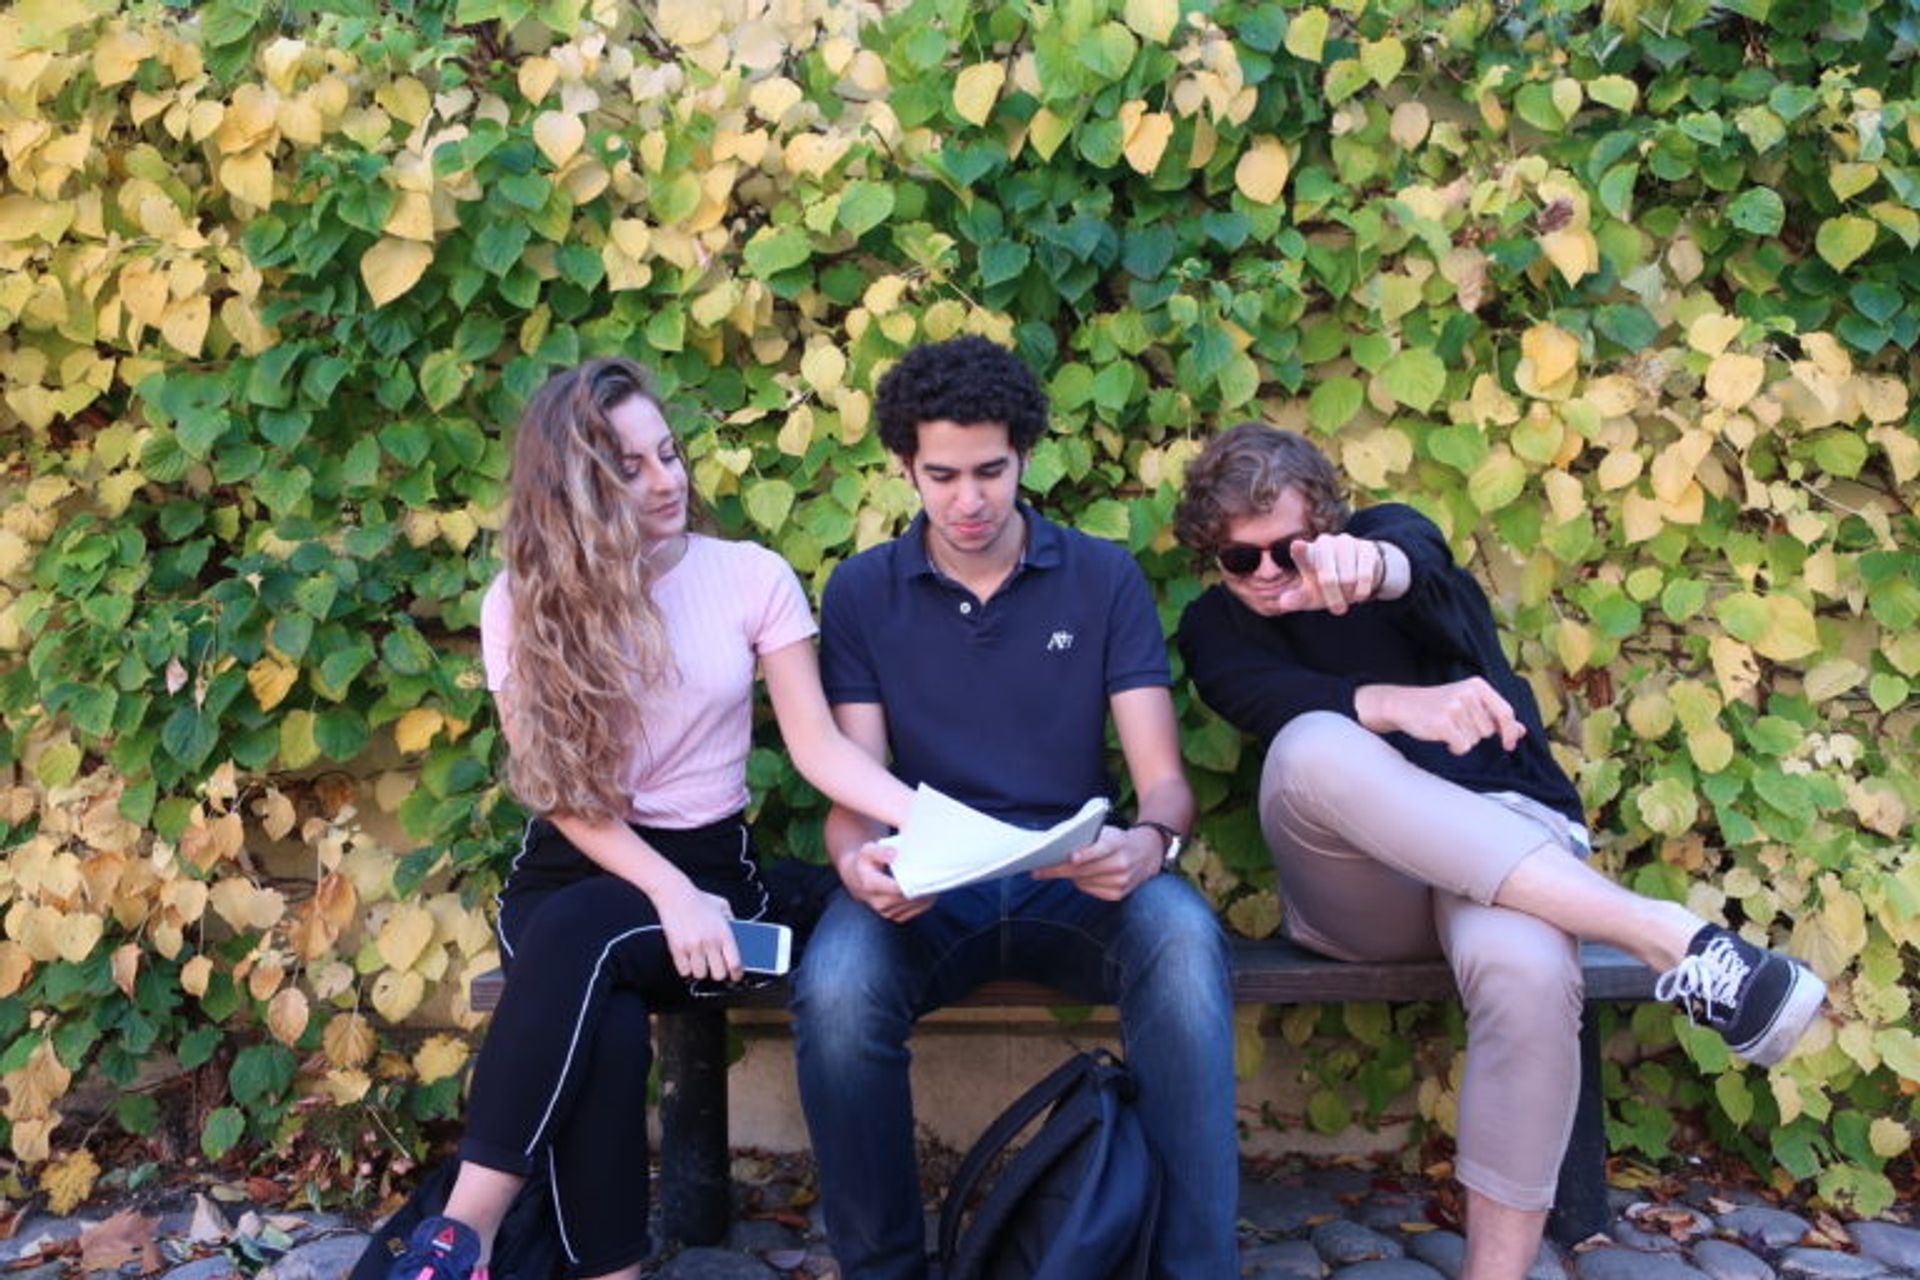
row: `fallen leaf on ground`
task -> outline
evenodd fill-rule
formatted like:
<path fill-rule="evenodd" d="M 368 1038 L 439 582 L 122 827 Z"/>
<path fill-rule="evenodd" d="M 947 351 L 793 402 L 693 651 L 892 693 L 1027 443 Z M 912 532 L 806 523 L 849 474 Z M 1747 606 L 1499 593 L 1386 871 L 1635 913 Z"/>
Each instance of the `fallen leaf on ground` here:
<path fill-rule="evenodd" d="M 159 1219 L 129 1211 L 123 1211 L 82 1230 L 79 1242 L 83 1269 L 88 1272 L 118 1271 L 130 1264 L 137 1264 L 141 1276 L 160 1271 L 163 1264 L 154 1233 Z"/>
<path fill-rule="evenodd" d="M 189 1239 L 197 1243 L 208 1244 L 222 1244 L 231 1236 L 231 1228 L 223 1212 L 205 1195 L 196 1193 L 188 1235 Z"/>

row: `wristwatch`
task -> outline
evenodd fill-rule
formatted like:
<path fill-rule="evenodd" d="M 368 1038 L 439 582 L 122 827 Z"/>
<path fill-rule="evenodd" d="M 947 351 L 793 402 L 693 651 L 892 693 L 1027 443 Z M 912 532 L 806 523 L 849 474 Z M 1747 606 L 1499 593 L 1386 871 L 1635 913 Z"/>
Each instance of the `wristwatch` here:
<path fill-rule="evenodd" d="M 1163 869 L 1173 867 L 1184 845 L 1184 835 L 1171 826 L 1157 821 L 1143 819 L 1135 821 L 1129 829 L 1147 828 L 1156 831 L 1164 837 L 1167 843 L 1163 861 Z"/>

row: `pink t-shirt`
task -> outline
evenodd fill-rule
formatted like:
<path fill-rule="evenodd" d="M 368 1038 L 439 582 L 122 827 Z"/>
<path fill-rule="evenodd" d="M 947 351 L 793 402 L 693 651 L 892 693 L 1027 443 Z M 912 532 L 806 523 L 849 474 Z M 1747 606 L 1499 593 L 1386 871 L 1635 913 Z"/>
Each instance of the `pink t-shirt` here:
<path fill-rule="evenodd" d="M 643 704 L 644 739 L 631 745 L 626 779 L 635 823 L 671 829 L 696 827 L 724 818 L 747 805 L 745 763 L 751 744 L 753 682 L 757 657 L 811 637 L 817 630 L 807 599 L 791 567 L 778 554 L 751 542 L 726 541 L 693 534 L 682 559 L 654 583 L 653 594 L 679 675 L 671 684 L 637 694 Z M 511 589 L 503 572 L 487 590 L 481 613 L 482 650 L 489 688 L 497 692 L 508 679 L 514 627 Z"/>

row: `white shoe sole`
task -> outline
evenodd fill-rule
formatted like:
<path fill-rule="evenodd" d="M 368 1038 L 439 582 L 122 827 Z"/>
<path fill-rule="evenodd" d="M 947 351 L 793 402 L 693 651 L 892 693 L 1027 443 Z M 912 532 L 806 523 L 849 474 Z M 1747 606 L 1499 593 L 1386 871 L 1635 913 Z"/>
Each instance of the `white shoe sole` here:
<path fill-rule="evenodd" d="M 1802 964 L 1790 960 L 1794 974 L 1794 981 L 1776 1014 L 1765 1030 L 1746 1045 L 1731 1046 L 1734 1051 L 1754 1064 L 1769 1067 L 1781 1061 L 1791 1053 L 1824 1003 L 1827 988 L 1823 980 Z"/>

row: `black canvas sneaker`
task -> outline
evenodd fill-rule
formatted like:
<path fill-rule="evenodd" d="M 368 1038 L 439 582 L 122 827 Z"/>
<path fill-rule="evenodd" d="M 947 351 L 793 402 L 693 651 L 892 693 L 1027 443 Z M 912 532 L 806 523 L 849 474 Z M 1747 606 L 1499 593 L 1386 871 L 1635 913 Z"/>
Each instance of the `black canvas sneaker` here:
<path fill-rule="evenodd" d="M 1705 1024 L 1719 1033 L 1734 1052 L 1758 1065 L 1771 1066 L 1789 1055 L 1825 1000 L 1826 984 L 1803 964 L 1778 952 L 1753 945 L 1723 926 L 1707 925 L 1694 936 L 1682 961 L 1657 978 L 1655 997 L 1681 1005 L 1696 1024 Z"/>

